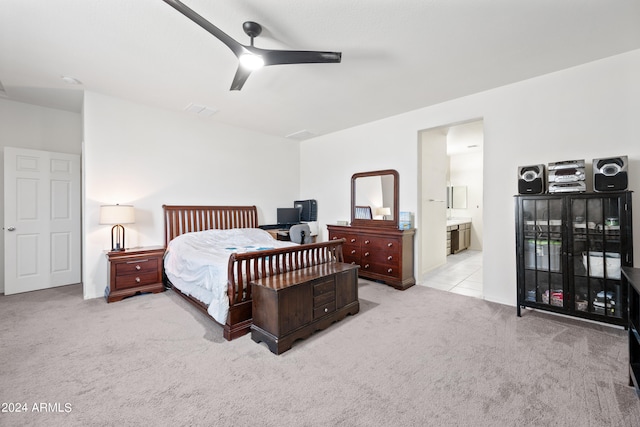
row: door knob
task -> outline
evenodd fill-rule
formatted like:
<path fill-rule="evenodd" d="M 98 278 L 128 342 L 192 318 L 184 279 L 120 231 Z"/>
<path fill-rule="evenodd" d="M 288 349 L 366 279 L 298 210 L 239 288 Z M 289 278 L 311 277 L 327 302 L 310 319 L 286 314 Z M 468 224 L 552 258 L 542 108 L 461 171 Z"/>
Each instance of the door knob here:
<path fill-rule="evenodd" d="M 6 229 L 9 231 L 15 231 L 15 227 L 11 226 Z"/>

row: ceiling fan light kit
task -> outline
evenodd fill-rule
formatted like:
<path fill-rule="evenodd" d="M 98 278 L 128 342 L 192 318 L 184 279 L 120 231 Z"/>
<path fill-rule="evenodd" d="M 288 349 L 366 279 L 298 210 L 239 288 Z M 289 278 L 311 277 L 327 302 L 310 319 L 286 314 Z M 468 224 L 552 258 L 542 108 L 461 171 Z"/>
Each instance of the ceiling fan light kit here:
<path fill-rule="evenodd" d="M 249 70 L 254 71 L 264 66 L 264 61 L 262 57 L 258 55 L 246 53 L 239 57 L 239 64 L 244 68 Z"/>
<path fill-rule="evenodd" d="M 316 63 L 341 63 L 341 52 L 304 51 L 284 50 L 262 49 L 254 47 L 254 38 L 261 34 L 262 28 L 260 24 L 252 21 L 243 22 L 243 30 L 250 38 L 250 45 L 244 45 L 235 40 L 178 0 L 162 0 L 171 6 L 224 43 L 238 58 L 239 64 L 231 86 L 231 90 L 241 90 L 251 72 L 263 66 L 289 64 Z"/>

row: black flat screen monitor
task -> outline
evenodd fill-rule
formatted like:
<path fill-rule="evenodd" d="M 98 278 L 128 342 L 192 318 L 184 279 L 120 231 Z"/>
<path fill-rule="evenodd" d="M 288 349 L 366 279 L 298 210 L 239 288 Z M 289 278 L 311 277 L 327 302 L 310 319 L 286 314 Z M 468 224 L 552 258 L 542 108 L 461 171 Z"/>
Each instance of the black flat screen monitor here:
<path fill-rule="evenodd" d="M 277 224 L 296 224 L 300 222 L 301 209 L 296 207 L 297 208 L 277 208 Z"/>

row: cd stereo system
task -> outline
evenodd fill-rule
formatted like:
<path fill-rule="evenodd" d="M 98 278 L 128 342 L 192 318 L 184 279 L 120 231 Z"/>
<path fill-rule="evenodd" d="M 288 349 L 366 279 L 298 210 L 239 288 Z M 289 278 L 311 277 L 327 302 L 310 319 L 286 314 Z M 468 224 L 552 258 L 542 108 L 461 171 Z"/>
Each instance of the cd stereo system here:
<path fill-rule="evenodd" d="M 586 192 L 586 173 L 584 160 L 570 160 L 550 163 L 547 168 L 542 164 L 518 167 L 518 194 L 568 193 Z M 626 190 L 628 185 L 628 156 L 623 156 L 606 158 L 593 159 L 593 188 L 596 192 L 619 191 Z"/>

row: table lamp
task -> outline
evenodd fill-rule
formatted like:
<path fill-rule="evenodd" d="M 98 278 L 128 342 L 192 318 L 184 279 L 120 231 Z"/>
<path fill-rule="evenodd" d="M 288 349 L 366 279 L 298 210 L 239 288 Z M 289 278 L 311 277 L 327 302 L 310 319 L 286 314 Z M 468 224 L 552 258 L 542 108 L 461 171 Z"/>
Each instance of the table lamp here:
<path fill-rule="evenodd" d="M 376 209 L 376 213 L 378 216 L 382 216 L 384 220 L 386 220 L 386 216 L 389 215 L 391 215 L 391 211 L 390 207 L 381 207 Z"/>
<path fill-rule="evenodd" d="M 135 211 L 133 205 L 117 205 L 103 205 L 100 209 L 100 224 L 114 224 L 111 231 L 111 239 L 112 251 L 125 251 L 125 230 L 122 224 L 130 224 L 135 222 Z"/>

